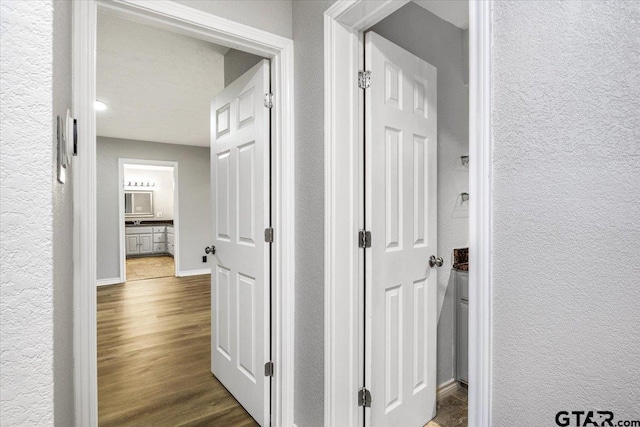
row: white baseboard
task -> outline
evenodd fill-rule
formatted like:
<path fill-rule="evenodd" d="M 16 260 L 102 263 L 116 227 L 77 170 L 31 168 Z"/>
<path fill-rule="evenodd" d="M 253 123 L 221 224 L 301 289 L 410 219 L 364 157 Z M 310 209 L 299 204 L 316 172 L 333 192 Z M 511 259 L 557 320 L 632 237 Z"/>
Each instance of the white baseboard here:
<path fill-rule="evenodd" d="M 438 401 L 452 394 L 456 391 L 461 388 L 460 383 L 453 378 L 438 386 L 436 392 L 436 397 Z"/>
<path fill-rule="evenodd" d="M 123 282 L 120 277 L 114 277 L 116 278 L 98 279 L 96 285 L 99 286 L 103 286 L 108 285 L 119 284 L 123 283 Z"/>
<path fill-rule="evenodd" d="M 184 277 L 189 276 L 200 275 L 211 274 L 211 268 L 207 268 L 203 269 L 193 270 L 182 271 L 178 271 L 178 277 Z"/>

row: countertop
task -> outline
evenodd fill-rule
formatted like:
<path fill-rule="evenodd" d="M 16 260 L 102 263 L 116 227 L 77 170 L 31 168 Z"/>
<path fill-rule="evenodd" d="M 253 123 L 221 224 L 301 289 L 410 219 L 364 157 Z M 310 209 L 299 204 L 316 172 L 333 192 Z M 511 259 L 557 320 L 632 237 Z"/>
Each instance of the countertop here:
<path fill-rule="evenodd" d="M 125 227 L 140 227 L 161 226 L 173 226 L 173 222 L 172 220 L 168 220 L 166 221 L 143 221 L 142 220 L 140 224 L 133 224 L 133 221 L 125 221 Z"/>
<path fill-rule="evenodd" d="M 468 263 L 454 263 L 453 265 L 453 269 L 459 271 L 464 272 L 468 272 L 469 270 L 469 268 Z"/>

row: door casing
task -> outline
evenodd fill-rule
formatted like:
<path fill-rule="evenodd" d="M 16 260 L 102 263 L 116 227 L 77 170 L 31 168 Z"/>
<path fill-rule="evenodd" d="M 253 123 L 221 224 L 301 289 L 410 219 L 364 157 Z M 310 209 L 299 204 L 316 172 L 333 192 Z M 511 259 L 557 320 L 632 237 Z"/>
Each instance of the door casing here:
<path fill-rule="evenodd" d="M 167 161 L 140 159 L 118 158 L 119 218 L 119 242 L 120 240 L 119 264 L 120 274 L 118 283 L 124 283 L 126 280 L 126 248 L 127 244 L 125 230 L 124 197 L 124 186 L 120 185 L 124 180 L 124 171 L 125 165 L 144 165 L 167 166 L 173 168 L 174 185 L 173 196 L 173 202 L 174 210 L 173 215 L 175 243 L 174 258 L 174 275 L 180 278 L 179 237 L 179 192 L 178 179 L 179 175 L 178 162 L 172 161 Z"/>
<path fill-rule="evenodd" d="M 96 276 L 97 270 L 96 251 L 97 245 L 96 192 L 96 118 L 93 106 L 96 90 L 96 66 L 95 57 L 98 10 L 142 23 L 268 58 L 272 64 L 272 90 L 274 97 L 271 126 L 272 152 L 272 190 L 274 241 L 272 248 L 272 272 L 273 294 L 272 318 L 273 330 L 273 358 L 275 366 L 272 406 L 272 421 L 276 426 L 293 425 L 294 397 L 294 324 L 295 302 L 294 286 L 295 270 L 295 245 L 294 116 L 293 41 L 280 36 L 169 1 L 155 0 L 85 0 L 73 2 L 73 30 L 72 65 L 73 111 L 78 127 L 78 156 L 73 158 L 74 214 L 73 244 L 74 250 L 74 370 L 75 426 L 97 427 L 98 416 L 97 377 Z"/>
<path fill-rule="evenodd" d="M 325 310 L 325 422 L 325 426 L 361 426 L 365 424 L 364 414 L 357 401 L 358 390 L 361 386 L 364 358 L 363 338 L 364 275 L 362 250 L 358 248 L 357 234 L 364 224 L 363 169 L 363 95 L 357 84 L 358 71 L 363 69 L 362 32 L 405 5 L 409 0 L 387 0 L 376 2 L 364 0 L 338 0 L 324 13 L 325 92 Z M 492 164 L 491 109 L 491 53 L 493 0 L 485 1 L 469 0 L 470 23 L 469 62 L 470 189 L 473 199 L 470 209 L 469 228 L 471 269 L 470 273 L 469 342 L 469 426 L 491 427 L 491 256 L 492 244 L 491 221 Z"/>

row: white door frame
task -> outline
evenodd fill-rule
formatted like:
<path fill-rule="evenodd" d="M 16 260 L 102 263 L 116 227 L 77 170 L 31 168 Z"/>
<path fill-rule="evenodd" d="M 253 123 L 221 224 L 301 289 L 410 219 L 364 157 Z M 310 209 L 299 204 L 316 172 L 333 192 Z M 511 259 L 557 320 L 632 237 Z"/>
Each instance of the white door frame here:
<path fill-rule="evenodd" d="M 406 4 L 409 0 L 387 0 L 374 2 L 365 0 L 338 0 L 325 13 L 324 21 L 325 75 L 325 364 L 325 426 L 360 426 L 364 424 L 363 412 L 357 402 L 357 391 L 362 385 L 362 300 L 363 276 L 361 267 L 362 255 L 357 246 L 357 234 L 363 224 L 362 185 L 363 146 L 361 101 L 362 95 L 355 82 L 362 65 L 360 50 L 361 31 L 370 27 Z M 474 201 L 470 206 L 470 294 L 469 365 L 469 426 L 491 427 L 491 193 L 492 189 L 491 82 L 492 1 L 478 1 L 470 0 L 470 142 L 470 191 Z"/>
<path fill-rule="evenodd" d="M 174 239 L 174 276 L 180 277 L 179 260 L 179 196 L 178 179 L 179 173 L 177 161 L 168 161 L 125 158 L 118 158 L 119 214 L 120 265 L 120 283 L 126 282 L 126 246 L 125 223 L 124 200 L 124 169 L 125 165 L 140 165 L 165 166 L 173 168 L 173 181 L 174 185 L 173 192 L 173 207 Z"/>
<path fill-rule="evenodd" d="M 73 174 L 74 198 L 74 360 L 75 420 L 76 426 L 89 427 L 96 426 L 98 412 L 97 383 L 96 272 L 97 225 L 96 220 L 96 118 L 93 106 L 96 92 L 96 61 L 97 9 L 150 25 L 269 58 L 272 65 L 271 81 L 274 98 L 272 113 L 272 193 L 274 233 L 272 275 L 273 296 L 272 317 L 273 330 L 272 341 L 274 362 L 276 367 L 272 386 L 272 414 L 274 426 L 293 425 L 294 395 L 293 391 L 294 357 L 294 263 L 295 259 L 294 232 L 294 131 L 293 80 L 293 41 L 285 38 L 166 0 L 84 0 L 73 2 L 73 110 L 78 123 L 78 156 L 74 159 Z"/>

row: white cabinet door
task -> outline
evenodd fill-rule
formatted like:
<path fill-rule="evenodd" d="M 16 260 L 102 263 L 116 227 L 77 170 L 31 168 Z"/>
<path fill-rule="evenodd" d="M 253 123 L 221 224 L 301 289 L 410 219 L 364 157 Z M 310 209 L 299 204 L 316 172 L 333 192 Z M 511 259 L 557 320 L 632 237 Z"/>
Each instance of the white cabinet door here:
<path fill-rule="evenodd" d="M 139 240 L 138 235 L 126 235 L 126 253 L 127 255 L 134 254 L 138 254 L 139 252 Z"/>
<path fill-rule="evenodd" d="M 216 248 L 212 270 L 212 321 L 211 348 L 212 372 L 260 425 L 270 426 L 270 379 L 264 375 L 264 367 L 270 356 L 270 329 L 269 306 L 270 284 L 269 245 L 264 238 L 264 229 L 269 226 L 269 111 L 263 104 L 264 93 L 269 92 L 269 61 L 263 60 L 217 95 L 211 106 L 212 133 L 211 160 L 212 218 L 213 242 Z"/>
<path fill-rule="evenodd" d="M 139 253 L 142 254 L 152 253 L 153 251 L 153 243 L 152 234 L 141 234 L 137 237 L 139 237 Z"/>
<path fill-rule="evenodd" d="M 429 267 L 429 257 L 437 254 L 436 169 L 437 165 L 436 68 L 375 33 L 369 31 L 366 35 L 365 57 L 366 69 L 372 72 L 371 85 L 365 92 L 366 214 L 366 226 L 372 233 L 372 246 L 366 253 L 366 314 L 365 323 L 368 347 L 365 351 L 365 386 L 370 387 L 372 401 L 370 414 L 372 426 L 422 427 L 435 416 L 436 368 L 437 273 Z"/>
<path fill-rule="evenodd" d="M 456 360 L 457 366 L 456 365 L 457 379 L 461 381 L 468 382 L 468 301 L 463 301 L 461 300 L 457 302 L 457 345 L 456 352 L 457 356 Z"/>

